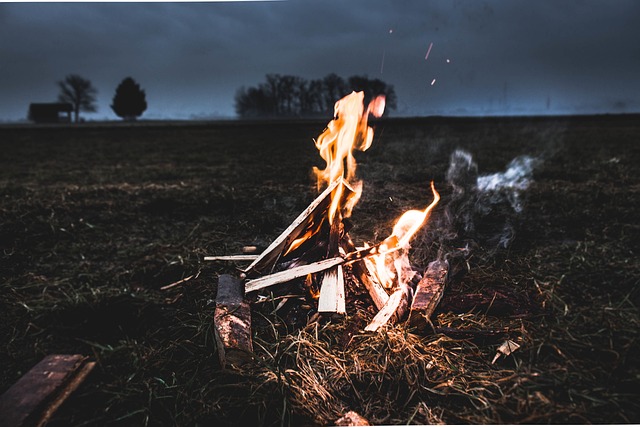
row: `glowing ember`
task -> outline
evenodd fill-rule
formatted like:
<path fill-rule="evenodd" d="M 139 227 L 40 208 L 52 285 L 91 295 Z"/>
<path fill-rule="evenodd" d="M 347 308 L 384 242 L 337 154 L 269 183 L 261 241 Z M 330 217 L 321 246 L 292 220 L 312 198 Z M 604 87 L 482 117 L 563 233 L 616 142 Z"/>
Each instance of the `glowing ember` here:
<path fill-rule="evenodd" d="M 433 46 L 433 42 L 431 42 L 425 56 L 425 60 L 427 60 L 431 51 L 431 50 Z"/>

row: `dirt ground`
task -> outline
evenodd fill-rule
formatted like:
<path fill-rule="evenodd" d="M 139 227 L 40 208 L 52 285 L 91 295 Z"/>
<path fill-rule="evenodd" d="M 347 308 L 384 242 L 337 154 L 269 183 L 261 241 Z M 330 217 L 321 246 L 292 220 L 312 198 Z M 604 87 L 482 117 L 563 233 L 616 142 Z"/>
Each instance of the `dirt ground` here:
<path fill-rule="evenodd" d="M 45 356 L 54 353 L 84 353 L 98 362 L 95 371 L 59 411 L 49 425 L 313 425 L 330 424 L 350 409 L 376 424 L 495 423 L 640 423 L 639 291 L 640 123 L 636 115 L 560 118 L 446 119 L 388 119 L 376 122 L 374 142 L 369 151 L 356 154 L 365 191 L 352 216 L 351 236 L 356 243 L 381 241 L 404 209 L 425 207 L 431 200 L 429 183 L 432 179 L 443 197 L 424 232 L 413 241 L 412 263 L 421 271 L 442 251 L 442 224 L 455 193 L 446 176 L 452 154 L 459 148 L 472 155 L 480 176 L 504 171 L 511 160 L 524 154 L 536 159 L 531 185 L 520 193 L 521 212 L 506 209 L 479 212 L 475 202 L 476 228 L 464 240 L 466 252 L 433 319 L 434 331 L 422 335 L 402 324 L 371 334 L 362 330 L 374 313 L 365 295 L 350 295 L 345 318 L 306 323 L 314 308 L 303 314 L 302 327 L 287 322 L 296 299 L 277 310 L 278 300 L 253 305 L 256 364 L 236 371 L 220 369 L 211 326 L 218 275 L 237 272 L 237 265 L 202 261 L 204 256 L 238 254 L 246 244 L 265 248 L 317 195 L 311 168 L 323 165 L 313 143 L 327 121 L 272 122 L 91 124 L 76 126 L 5 126 L 0 128 L 0 394 Z M 498 346 L 508 338 L 522 347 L 492 364 Z M 498 242 L 508 223 L 509 242 Z M 187 279 L 166 291 L 161 287 Z"/>

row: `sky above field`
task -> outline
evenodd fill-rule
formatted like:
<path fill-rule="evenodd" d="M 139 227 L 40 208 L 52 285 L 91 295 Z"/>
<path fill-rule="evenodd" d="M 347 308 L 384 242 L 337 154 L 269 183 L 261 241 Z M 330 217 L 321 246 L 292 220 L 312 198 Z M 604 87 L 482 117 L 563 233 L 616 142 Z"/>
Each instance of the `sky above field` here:
<path fill-rule="evenodd" d="M 264 2 L 156 3 L 0 3 L 0 121 L 25 120 L 30 102 L 55 102 L 59 91 L 56 82 L 73 72 L 91 80 L 98 91 L 98 112 L 83 115 L 90 120 L 118 119 L 110 107 L 117 86 L 125 77 L 132 76 L 146 92 L 148 107 L 143 119 L 207 119 L 234 116 L 234 95 L 240 86 L 257 86 L 269 73 L 294 75 L 314 80 L 333 72 L 345 78 L 356 74 L 380 79 L 395 87 L 399 105 L 393 116 L 459 115 L 570 114 L 640 112 L 640 2 L 633 0 L 486 0 L 406 0 L 331 0 L 315 1 L 295 0 Z"/>

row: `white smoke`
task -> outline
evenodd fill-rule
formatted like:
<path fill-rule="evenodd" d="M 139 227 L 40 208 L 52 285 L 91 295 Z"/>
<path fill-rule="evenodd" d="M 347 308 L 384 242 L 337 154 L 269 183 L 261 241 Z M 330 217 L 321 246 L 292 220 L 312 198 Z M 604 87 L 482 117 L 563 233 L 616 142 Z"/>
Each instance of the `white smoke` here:
<path fill-rule="evenodd" d="M 514 238 L 518 214 L 524 210 L 523 195 L 533 181 L 533 170 L 540 163 L 538 159 L 528 156 L 518 156 L 509 163 L 504 171 L 485 175 L 479 175 L 478 166 L 469 152 L 457 149 L 451 156 L 450 163 L 446 178 L 454 191 L 445 210 L 445 231 L 440 233 L 441 243 L 448 241 L 450 246 L 460 249 L 464 245 L 482 244 L 497 247 L 508 247 Z"/>
<path fill-rule="evenodd" d="M 529 156 L 520 156 L 515 158 L 507 165 L 507 169 L 503 172 L 496 173 L 489 175 L 479 176 L 476 181 L 477 191 L 485 193 L 493 193 L 498 197 L 505 197 L 509 202 L 515 212 L 520 213 L 523 209 L 521 201 L 520 193 L 528 188 L 532 180 L 533 168 L 537 164 L 537 160 Z"/>

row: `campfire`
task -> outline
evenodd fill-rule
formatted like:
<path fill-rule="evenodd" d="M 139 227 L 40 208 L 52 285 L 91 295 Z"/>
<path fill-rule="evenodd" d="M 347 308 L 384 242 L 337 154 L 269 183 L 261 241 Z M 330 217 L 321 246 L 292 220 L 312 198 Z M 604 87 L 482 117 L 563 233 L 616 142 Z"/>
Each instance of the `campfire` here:
<path fill-rule="evenodd" d="M 255 298 L 257 294 L 277 285 L 297 280 L 303 282 L 310 295 L 317 300 L 317 312 L 326 315 L 342 315 L 346 313 L 345 294 L 345 282 L 349 280 L 365 288 L 378 312 L 364 330 L 374 332 L 387 323 L 408 320 L 409 324 L 421 330 L 427 327 L 430 317 L 441 298 L 448 269 L 447 262 L 438 260 L 431 262 L 424 275 L 411 266 L 408 256 L 412 237 L 427 223 L 430 213 L 441 198 L 431 182 L 432 202 L 423 209 L 406 211 L 396 222 L 391 233 L 383 241 L 370 245 L 357 246 L 348 234 L 352 226 L 351 214 L 363 191 L 363 184 L 356 177 L 356 163 L 353 150 L 366 151 L 373 141 L 373 130 L 368 124 L 368 116 L 380 117 L 384 113 L 385 101 L 383 96 L 375 97 L 364 109 L 364 92 L 354 92 L 335 103 L 334 118 L 314 143 L 327 164 L 324 169 L 314 168 L 320 195 L 258 256 L 243 256 L 205 257 L 205 260 L 252 260 L 251 264 L 237 277 L 224 276 L 220 278 L 214 319 L 222 364 L 244 359 L 251 350 L 250 309 L 247 299 Z"/>

